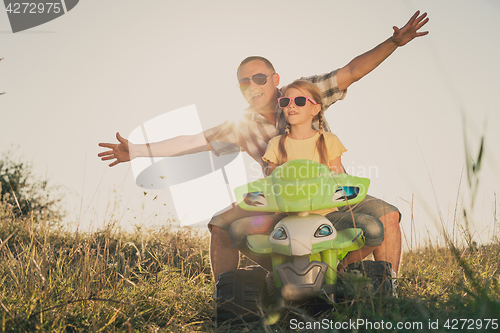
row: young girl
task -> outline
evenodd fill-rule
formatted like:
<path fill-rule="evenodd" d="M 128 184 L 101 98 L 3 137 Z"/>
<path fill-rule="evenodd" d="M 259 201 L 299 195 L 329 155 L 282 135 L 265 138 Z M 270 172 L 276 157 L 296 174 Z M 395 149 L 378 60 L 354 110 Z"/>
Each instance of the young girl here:
<path fill-rule="evenodd" d="M 269 141 L 263 160 L 268 163 L 267 174 L 270 174 L 276 166 L 280 165 L 290 160 L 299 159 L 309 159 L 326 165 L 331 170 L 335 172 L 342 172 L 341 160 L 340 157 L 346 150 L 335 134 L 328 132 L 323 132 L 323 118 L 322 101 L 319 89 L 313 84 L 307 81 L 298 80 L 283 88 L 282 95 L 278 100 L 278 105 L 282 108 L 288 123 L 286 129 L 286 133 L 280 136 L 275 137 Z M 319 131 L 313 129 L 312 125 L 314 121 L 318 122 Z"/>
<path fill-rule="evenodd" d="M 307 81 L 296 80 L 282 90 L 282 97 L 278 99 L 278 104 L 282 108 L 288 123 L 284 134 L 271 139 L 262 160 L 268 162 L 267 174 L 271 173 L 277 166 L 294 159 L 309 159 L 325 165 L 334 172 L 343 173 L 341 162 L 341 156 L 346 150 L 335 134 L 328 132 L 323 132 L 322 123 L 322 105 L 320 91 L 315 85 Z M 372 252 L 375 247 L 381 245 L 384 237 L 384 228 L 379 219 L 368 215 L 360 214 L 352 214 L 348 212 L 339 212 L 336 208 L 313 211 L 315 213 L 325 215 L 333 224 L 338 231 L 347 228 L 357 227 L 363 230 L 366 242 L 362 250 L 351 252 L 338 267 L 341 271 L 346 264 L 362 260 L 364 256 Z M 318 131 L 312 127 L 317 120 Z"/>
<path fill-rule="evenodd" d="M 341 163 L 341 155 L 347 151 L 336 135 L 330 132 L 323 132 L 323 118 L 322 101 L 319 89 L 313 84 L 307 81 L 298 80 L 283 88 L 282 95 L 278 100 L 278 105 L 282 108 L 288 123 L 285 134 L 272 138 L 269 142 L 263 159 L 268 165 L 266 170 L 267 176 L 278 166 L 288 161 L 298 159 L 308 159 L 325 165 L 334 172 L 341 173 L 343 169 Z M 336 208 L 314 211 L 314 213 L 324 215 L 337 210 Z M 318 130 L 313 129 L 312 124 L 317 121 Z"/>

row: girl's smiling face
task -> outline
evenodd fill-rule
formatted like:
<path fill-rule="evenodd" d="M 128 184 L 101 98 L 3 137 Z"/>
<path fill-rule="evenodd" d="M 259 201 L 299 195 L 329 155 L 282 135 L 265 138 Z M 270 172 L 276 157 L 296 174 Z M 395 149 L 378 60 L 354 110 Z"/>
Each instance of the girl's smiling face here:
<path fill-rule="evenodd" d="M 314 117 L 320 112 L 321 108 L 319 104 L 314 105 L 311 101 L 307 100 L 305 105 L 301 107 L 297 107 L 294 101 L 295 97 L 300 96 L 306 96 L 312 99 L 306 91 L 301 90 L 294 88 L 287 89 L 284 97 L 288 97 L 291 100 L 289 105 L 282 110 L 285 112 L 285 117 L 289 124 L 293 126 L 295 125 L 310 124 L 312 123 Z"/>

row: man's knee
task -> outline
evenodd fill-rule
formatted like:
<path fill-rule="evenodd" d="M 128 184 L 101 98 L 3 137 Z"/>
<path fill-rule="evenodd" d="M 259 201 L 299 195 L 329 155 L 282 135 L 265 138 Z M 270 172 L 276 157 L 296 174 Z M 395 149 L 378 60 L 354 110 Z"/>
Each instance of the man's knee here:
<path fill-rule="evenodd" d="M 365 245 L 372 247 L 380 246 L 384 239 L 385 234 L 384 230 L 384 226 L 380 220 L 371 216 L 365 215 L 359 215 L 356 219 L 357 226 L 362 229 L 365 237 Z"/>
<path fill-rule="evenodd" d="M 248 234 L 248 229 L 245 222 L 246 222 L 244 218 L 243 220 L 235 221 L 231 226 L 228 232 L 230 242 L 233 248 L 240 249 L 245 248 L 246 246 L 246 238 Z"/>
<path fill-rule="evenodd" d="M 231 223 L 225 219 L 224 214 L 224 213 L 219 212 L 215 214 L 214 214 L 210 221 L 209 220 L 208 227 L 209 230 L 212 234 L 216 229 L 217 231 L 215 232 L 219 232 L 223 231 L 227 233 L 227 231 L 229 228 Z"/>

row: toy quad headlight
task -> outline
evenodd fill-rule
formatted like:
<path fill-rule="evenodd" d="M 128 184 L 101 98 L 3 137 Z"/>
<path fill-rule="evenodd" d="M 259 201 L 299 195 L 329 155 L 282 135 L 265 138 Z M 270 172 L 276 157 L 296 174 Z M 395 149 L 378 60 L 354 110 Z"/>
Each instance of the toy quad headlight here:
<path fill-rule="evenodd" d="M 326 224 L 323 224 L 317 229 L 314 235 L 316 237 L 325 237 L 330 235 L 334 232 L 333 231 L 332 227 Z"/>
<path fill-rule="evenodd" d="M 278 227 L 272 234 L 272 238 L 276 239 L 277 240 L 283 240 L 287 239 L 287 234 L 284 228 L 282 227 Z"/>

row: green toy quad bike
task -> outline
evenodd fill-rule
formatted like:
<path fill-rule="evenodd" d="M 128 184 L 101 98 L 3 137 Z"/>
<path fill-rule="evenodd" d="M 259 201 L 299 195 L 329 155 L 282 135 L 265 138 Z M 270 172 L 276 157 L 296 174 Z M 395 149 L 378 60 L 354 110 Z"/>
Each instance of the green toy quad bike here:
<path fill-rule="evenodd" d="M 310 211 L 356 204 L 365 198 L 369 184 L 369 179 L 333 173 L 324 165 L 308 160 L 293 160 L 276 168 L 271 175 L 235 189 L 236 199 L 241 208 L 252 211 L 298 213 L 290 214 L 277 223 L 271 235 L 255 234 L 247 237 L 247 247 L 256 254 L 271 257 L 273 269 L 272 273 L 277 305 L 283 306 L 309 299 L 320 298 L 329 303 L 334 303 L 339 293 L 337 286 L 337 263 L 350 252 L 362 248 L 365 242 L 362 230 L 353 228 L 337 231 L 329 220 L 322 215 L 309 213 Z M 221 321 L 240 317 L 247 321 L 259 318 L 259 303 L 265 303 L 268 293 L 267 271 L 257 266 L 251 266 L 246 268 L 220 274 L 216 288 L 217 320 Z M 369 277 L 376 275 L 380 278 L 390 276 L 391 268 L 390 263 L 365 261 L 366 265 L 354 264 L 356 268 Z"/>

